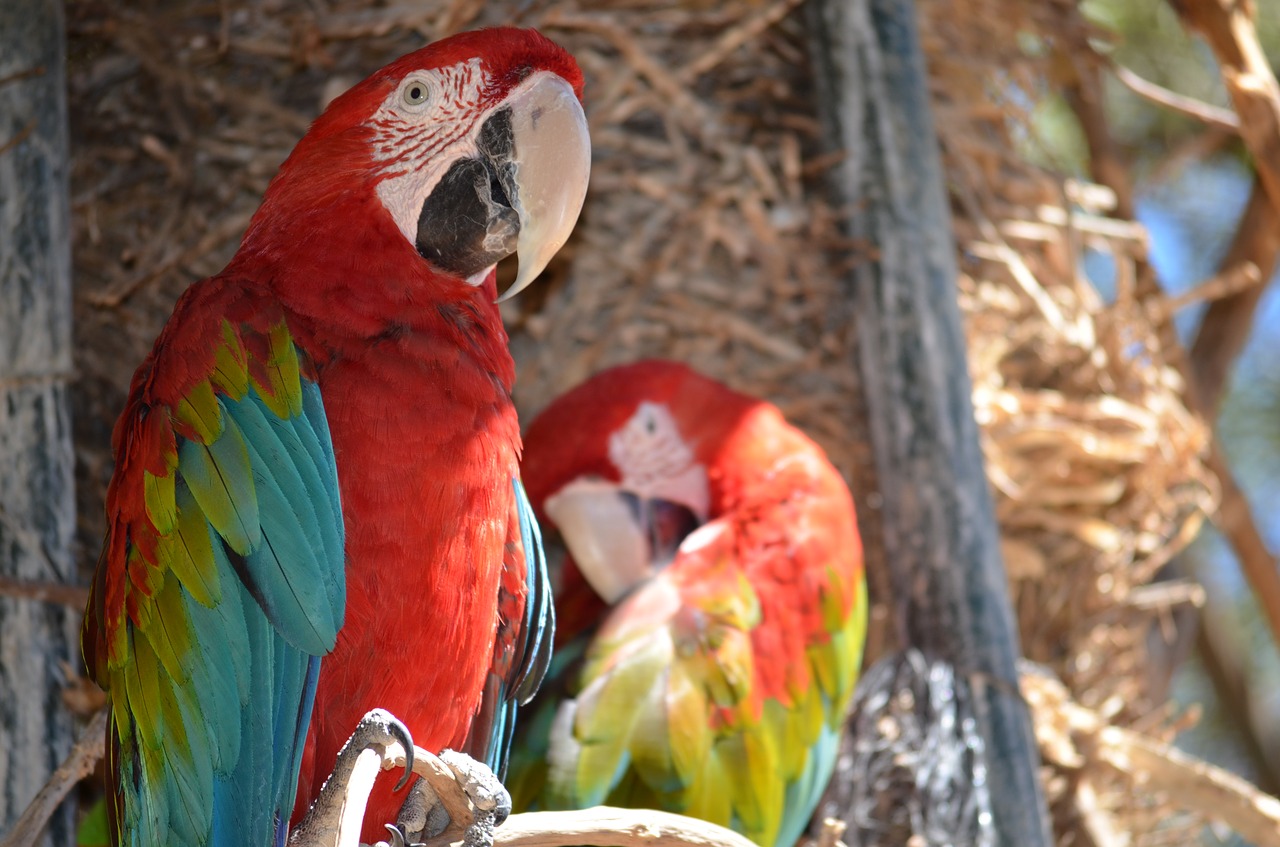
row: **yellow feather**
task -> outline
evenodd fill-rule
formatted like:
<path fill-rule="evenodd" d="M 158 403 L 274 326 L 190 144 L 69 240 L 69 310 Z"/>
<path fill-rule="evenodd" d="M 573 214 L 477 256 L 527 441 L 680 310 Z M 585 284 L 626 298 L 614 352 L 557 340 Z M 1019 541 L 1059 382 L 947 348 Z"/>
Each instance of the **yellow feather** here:
<path fill-rule="evenodd" d="M 172 474 L 158 477 L 144 470 L 144 502 L 148 517 L 157 533 L 162 536 L 172 532 L 177 519 L 174 492 L 174 478 Z"/>
<path fill-rule="evenodd" d="M 263 386 L 256 380 L 252 381 L 267 407 L 280 418 L 286 419 L 302 413 L 302 396 L 299 364 L 296 350 L 285 323 L 281 322 L 271 329 L 269 337 L 270 351 L 265 367 L 268 384 Z"/>
<path fill-rule="evenodd" d="M 208 445 L 221 434 L 223 427 L 222 411 L 214 393 L 211 382 L 206 380 L 196 384 L 179 403 L 174 413 L 177 418 L 194 430 L 200 442 Z"/>
<path fill-rule="evenodd" d="M 170 569 L 196 601 L 207 607 L 211 607 L 222 599 L 217 568 L 214 562 L 208 526 L 188 489 L 184 485 L 176 498 L 178 508 L 176 526 L 172 533 L 159 540 L 159 554 L 162 560 L 168 562 Z"/>
<path fill-rule="evenodd" d="M 215 354 L 215 365 L 212 379 L 215 385 L 231 398 L 237 400 L 241 399 L 247 391 L 249 382 L 245 353 L 237 332 L 230 322 L 223 320 L 223 334 L 224 344 L 219 347 Z"/>

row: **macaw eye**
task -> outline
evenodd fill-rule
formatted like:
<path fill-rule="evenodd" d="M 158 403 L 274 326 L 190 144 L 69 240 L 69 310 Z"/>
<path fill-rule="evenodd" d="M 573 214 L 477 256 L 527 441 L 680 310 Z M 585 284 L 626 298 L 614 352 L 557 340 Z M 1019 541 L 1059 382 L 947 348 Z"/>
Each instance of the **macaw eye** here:
<path fill-rule="evenodd" d="M 416 107 L 426 103 L 429 97 L 429 89 L 425 82 L 418 80 L 410 80 L 403 89 L 402 98 L 405 105 Z"/>

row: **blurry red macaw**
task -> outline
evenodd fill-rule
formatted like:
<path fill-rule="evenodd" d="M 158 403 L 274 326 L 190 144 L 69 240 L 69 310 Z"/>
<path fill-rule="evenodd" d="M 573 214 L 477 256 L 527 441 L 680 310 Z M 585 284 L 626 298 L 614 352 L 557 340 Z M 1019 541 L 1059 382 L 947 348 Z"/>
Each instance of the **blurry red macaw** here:
<path fill-rule="evenodd" d="M 734 828 L 764 847 L 791 847 L 804 828 L 833 769 L 842 724 L 858 674 L 867 615 L 860 546 L 851 494 L 820 448 L 786 421 L 775 406 L 730 390 L 677 363 L 651 361 L 605 371 L 553 402 L 528 428 L 522 472 L 536 510 L 568 550 L 555 582 L 560 631 L 548 683 L 518 729 L 509 784 L 517 811 L 615 805 L 673 810 Z"/>

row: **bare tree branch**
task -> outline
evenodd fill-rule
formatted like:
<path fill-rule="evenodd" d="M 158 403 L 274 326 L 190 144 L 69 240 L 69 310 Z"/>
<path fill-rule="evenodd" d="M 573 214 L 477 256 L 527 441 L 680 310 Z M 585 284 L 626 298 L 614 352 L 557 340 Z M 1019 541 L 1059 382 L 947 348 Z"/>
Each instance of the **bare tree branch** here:
<path fill-rule="evenodd" d="M 1230 110 L 1221 108 L 1172 91 L 1143 78 L 1128 68 L 1118 64 L 1112 64 L 1111 68 L 1117 79 L 1133 92 L 1155 104 L 1175 111 L 1211 126 L 1237 134 L 1240 130 L 1238 117 Z"/>
<path fill-rule="evenodd" d="M 1260 179 L 1256 178 L 1249 199 L 1221 268 L 1232 268 L 1246 263 L 1254 265 L 1263 284 L 1248 287 L 1212 303 L 1206 311 L 1189 352 L 1194 391 L 1201 411 L 1207 420 L 1214 420 L 1226 390 L 1228 373 L 1250 334 L 1254 313 L 1267 283 L 1274 275 L 1280 250 L 1280 216 Z"/>
<path fill-rule="evenodd" d="M 1262 50 L 1253 22 L 1253 3 L 1218 0 L 1168 0 L 1187 28 L 1200 33 L 1213 51 L 1239 119 L 1241 136 L 1254 159 L 1257 180 L 1223 267 L 1252 261 L 1266 280 L 1275 273 L 1280 240 L 1280 86 Z M 1191 351 L 1190 363 L 1183 371 L 1189 378 L 1189 398 L 1207 420 L 1213 421 L 1225 392 L 1228 371 L 1244 345 L 1263 288 L 1247 289 L 1215 303 L 1207 312 Z M 1221 481 L 1221 505 L 1214 521 L 1228 541 L 1266 619 L 1275 644 L 1280 646 L 1280 578 L 1276 561 L 1258 529 L 1249 506 L 1215 438 L 1209 466 Z M 1243 672 L 1228 675 L 1230 651 L 1219 644 L 1224 638 L 1201 637 L 1200 647 L 1224 703 L 1234 702 L 1241 694 Z M 1248 709 L 1240 726 L 1265 777 L 1277 779 L 1275 757 Z M 1215 617 L 1212 602 L 1205 609 L 1205 623 L 1211 625 Z"/>
<path fill-rule="evenodd" d="M 1272 794 L 1280 793 L 1280 775 L 1275 758 L 1263 743 L 1259 728 L 1268 717 L 1265 713 L 1260 715 L 1249 686 L 1249 673 L 1218 604 L 1207 604 L 1201 611 L 1196 646 L 1207 674 L 1217 693 L 1220 707 L 1229 723 L 1239 728 L 1246 737 L 1243 746 L 1256 774 L 1258 787 Z"/>
<path fill-rule="evenodd" d="M 1214 523 L 1224 535 L 1237 556 L 1241 568 L 1259 604 L 1272 636 L 1273 644 L 1280 646 L 1280 570 L 1258 527 L 1246 498 L 1235 479 L 1216 437 L 1210 449 L 1209 468 L 1219 478 L 1221 489 L 1220 505 Z"/>
<path fill-rule="evenodd" d="M 1186 26 L 1204 37 L 1217 58 L 1223 79 L 1239 119 L 1241 136 L 1254 158 L 1258 174 L 1273 203 L 1280 203 L 1280 87 L 1263 51 L 1253 23 L 1253 3 L 1239 0 L 1168 0 Z"/>

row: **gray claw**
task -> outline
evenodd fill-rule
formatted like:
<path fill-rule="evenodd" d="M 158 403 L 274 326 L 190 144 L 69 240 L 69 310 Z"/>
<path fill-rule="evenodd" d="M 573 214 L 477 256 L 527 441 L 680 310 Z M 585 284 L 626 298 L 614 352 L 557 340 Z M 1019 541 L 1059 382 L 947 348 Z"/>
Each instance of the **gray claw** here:
<path fill-rule="evenodd" d="M 408 729 L 400 720 L 389 713 L 385 713 L 390 720 L 389 731 L 401 745 L 405 751 L 405 762 L 404 771 L 401 778 L 397 783 L 393 790 L 397 792 L 404 788 L 413 774 L 415 747 L 411 734 Z"/>
<path fill-rule="evenodd" d="M 415 749 L 411 733 L 401 721 L 385 709 L 376 708 L 366 713 L 361 719 L 355 731 L 344 747 L 353 747 L 357 749 L 366 749 L 375 745 L 384 745 L 391 740 L 399 743 L 405 750 L 406 761 L 403 775 L 396 785 L 394 790 L 399 791 L 407 784 L 412 775 Z"/>

